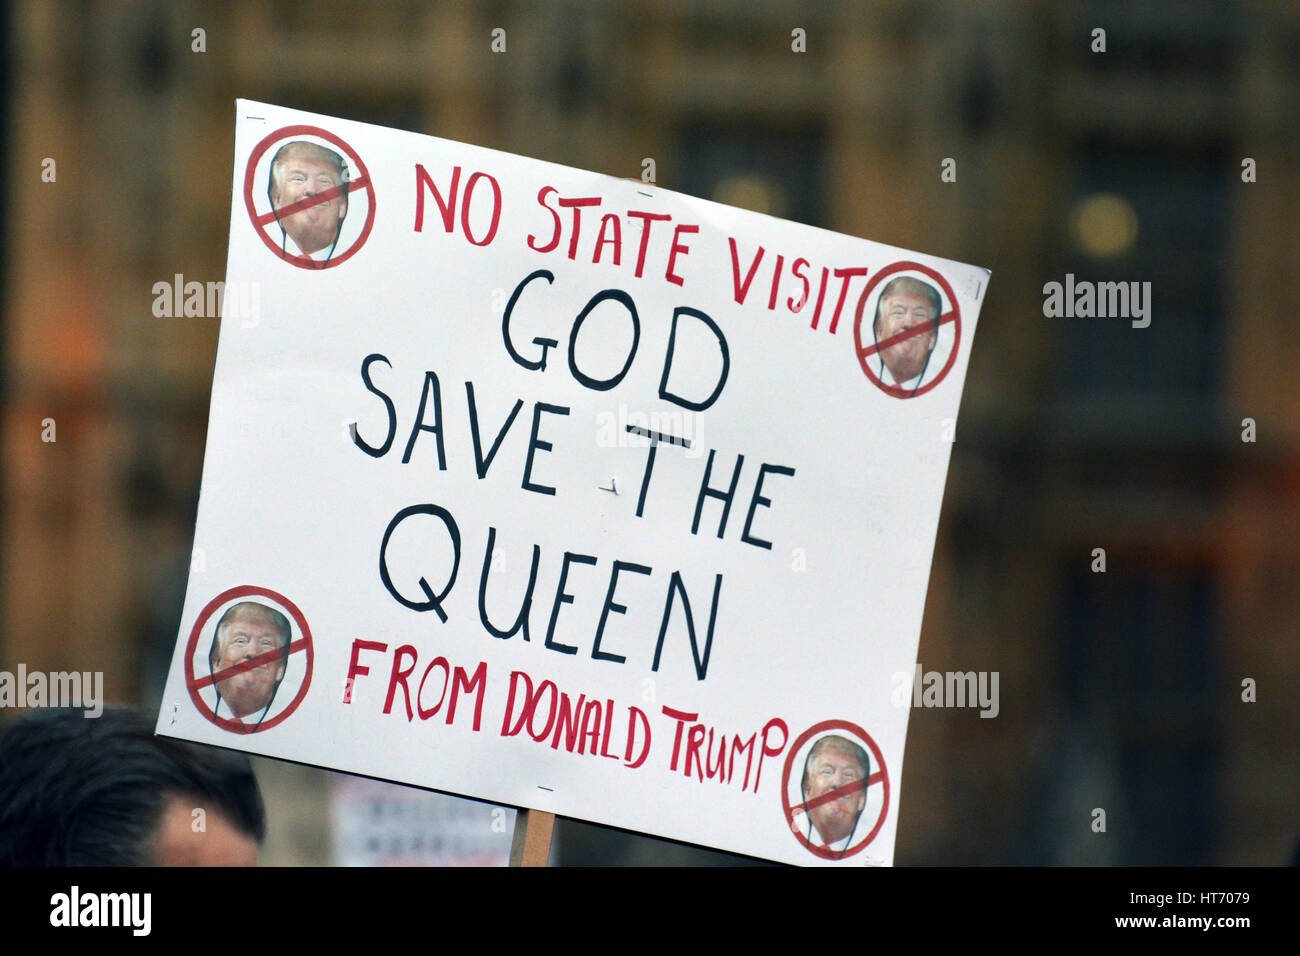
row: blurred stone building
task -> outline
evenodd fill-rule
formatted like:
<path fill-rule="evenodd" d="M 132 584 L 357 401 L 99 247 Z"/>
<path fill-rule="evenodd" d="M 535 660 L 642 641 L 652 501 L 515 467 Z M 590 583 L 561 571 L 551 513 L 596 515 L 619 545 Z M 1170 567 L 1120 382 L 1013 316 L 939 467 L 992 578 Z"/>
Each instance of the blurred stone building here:
<path fill-rule="evenodd" d="M 3 339 L 3 508 L 0 512 L 0 666 L 104 671 L 109 697 L 156 706 L 179 618 L 191 547 L 218 319 L 156 317 L 155 282 L 223 279 L 236 96 L 452 138 L 618 176 L 639 177 L 649 159 L 663 187 L 992 268 L 947 487 L 919 656 L 924 669 L 1000 672 L 1000 714 L 918 709 L 911 717 L 897 853 L 898 864 L 1276 864 L 1292 856 L 1300 817 L 1300 392 L 1293 306 L 1300 294 L 1300 8 L 1293 4 L 968 3 L 727 0 L 720 2 L 160 3 L 64 1 L 10 7 Z M 328 862 L 328 774 L 264 763 L 273 805 L 272 861 Z M 1065 278 L 1150 281 L 1153 322 L 1043 317 L 1043 285 Z M 716 856 L 594 828 L 567 826 L 560 831 L 558 861 L 714 861 Z M 58 440 L 42 442 L 43 420 L 55 419 Z M 493 29 L 505 30 L 505 53 L 491 52 Z M 940 179 L 943 160 L 955 159 L 956 182 Z M 1242 702 L 1245 680 L 1256 681 L 1257 702 Z"/>

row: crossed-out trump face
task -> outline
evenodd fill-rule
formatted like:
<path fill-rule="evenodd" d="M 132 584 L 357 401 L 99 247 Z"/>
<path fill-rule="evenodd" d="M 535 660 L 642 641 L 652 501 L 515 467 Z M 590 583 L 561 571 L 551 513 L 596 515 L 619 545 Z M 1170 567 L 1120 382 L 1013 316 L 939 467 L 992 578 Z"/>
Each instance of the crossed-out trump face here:
<path fill-rule="evenodd" d="M 347 167 L 342 157 L 334 151 L 307 141 L 295 141 L 282 146 L 272 161 L 268 191 L 279 225 L 306 256 L 335 245 L 348 209 L 347 188 Z M 278 214 L 281 210 L 340 186 L 340 194 L 285 215 Z"/>
<path fill-rule="evenodd" d="M 853 832 L 866 803 L 866 784 L 869 773 L 869 761 L 864 748 L 847 738 L 832 733 L 818 740 L 808 755 L 802 785 L 803 798 L 810 819 L 823 843 L 829 846 L 843 840 Z"/>
<path fill-rule="evenodd" d="M 883 342 L 901 334 L 916 331 L 900 341 L 880 349 L 881 360 L 897 384 L 908 382 L 923 374 L 937 342 L 939 322 L 942 310 L 942 300 L 937 290 L 924 281 L 907 276 L 900 276 L 888 282 L 882 290 L 874 324 L 876 342 Z"/>
<path fill-rule="evenodd" d="M 230 608 L 218 623 L 209 655 L 210 666 L 220 700 L 225 701 L 234 716 L 241 719 L 268 707 L 286 671 L 291 632 L 288 620 L 282 613 L 255 602 L 242 602 Z M 255 666 L 238 668 L 257 657 L 279 651 L 275 656 Z"/>

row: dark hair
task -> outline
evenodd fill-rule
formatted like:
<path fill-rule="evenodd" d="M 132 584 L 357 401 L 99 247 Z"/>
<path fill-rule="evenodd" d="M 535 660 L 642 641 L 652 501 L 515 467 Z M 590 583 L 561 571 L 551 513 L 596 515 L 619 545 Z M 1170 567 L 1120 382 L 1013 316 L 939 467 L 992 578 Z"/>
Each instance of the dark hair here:
<path fill-rule="evenodd" d="M 265 835 L 265 810 L 251 766 L 244 755 L 154 735 L 152 715 L 121 707 L 108 707 L 99 718 L 87 718 L 81 709 L 54 709 L 31 712 L 0 729 L 0 866 L 131 866 L 152 864 L 153 842 L 167 802 L 174 797 L 191 798 L 221 813 L 238 830 L 260 843 Z"/>

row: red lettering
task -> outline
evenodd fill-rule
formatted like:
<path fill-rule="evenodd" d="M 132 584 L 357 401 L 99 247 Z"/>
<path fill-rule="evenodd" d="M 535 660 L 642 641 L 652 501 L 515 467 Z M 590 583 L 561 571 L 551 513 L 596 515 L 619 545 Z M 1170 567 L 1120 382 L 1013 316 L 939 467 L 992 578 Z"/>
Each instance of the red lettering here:
<path fill-rule="evenodd" d="M 462 228 L 468 240 L 473 244 L 479 246 L 486 246 L 491 242 L 497 231 L 501 213 L 502 199 L 500 186 L 496 179 L 490 175 L 482 172 L 475 172 L 468 181 L 461 211 L 461 220 Z M 474 238 L 469 225 L 469 211 L 475 186 L 479 180 L 485 178 L 491 184 L 494 194 L 492 215 L 490 225 L 486 235 L 481 241 Z"/>
<path fill-rule="evenodd" d="M 688 736 L 684 770 L 685 775 L 690 776 L 692 760 L 694 761 L 701 783 L 704 778 L 703 765 L 701 761 L 699 751 L 705 736 L 704 726 L 700 723 L 691 726 Z"/>
<path fill-rule="evenodd" d="M 691 225 L 679 224 L 675 227 L 673 240 L 669 254 L 665 277 L 669 281 L 680 286 L 684 285 L 684 280 L 673 272 L 678 252 L 689 253 L 689 247 L 679 241 L 682 233 L 699 233 L 699 225 Z"/>
<path fill-rule="evenodd" d="M 452 694 L 446 721 L 449 726 L 454 718 L 459 691 L 463 688 L 466 693 L 473 693 L 476 686 L 478 688 L 472 729 L 477 732 L 480 728 L 481 714 L 484 701 L 486 686 L 486 662 L 480 662 L 474 673 L 473 677 L 467 680 L 465 671 L 461 666 L 456 667 L 452 690 Z"/>
<path fill-rule="evenodd" d="M 710 728 L 708 734 L 708 742 L 706 748 L 706 775 L 710 780 L 717 776 L 722 783 L 726 781 L 726 763 L 727 741 L 725 735 L 719 733 L 718 737 L 717 762 L 714 762 L 714 730 Z"/>
<path fill-rule="evenodd" d="M 562 208 L 573 208 L 573 227 L 568 250 L 568 258 L 575 259 L 579 239 L 581 219 L 581 207 L 600 206 L 601 200 L 598 196 L 572 199 L 561 199 L 557 202 Z"/>
<path fill-rule="evenodd" d="M 529 702 L 528 731 L 535 741 L 541 742 L 548 736 L 555 721 L 559 695 L 557 686 L 551 680 L 546 680 L 539 685 L 535 694 Z M 534 728 L 533 718 L 537 712 L 537 705 L 543 692 L 549 689 L 551 696 L 551 700 L 546 725 L 539 734 Z"/>
<path fill-rule="evenodd" d="M 603 739 L 601 744 L 600 755 L 608 758 L 618 759 L 617 755 L 609 752 L 608 748 L 610 743 L 612 719 L 614 708 L 614 701 L 611 699 L 607 699 L 605 711 L 605 716 L 603 732 Z"/>
<path fill-rule="evenodd" d="M 836 304 L 834 313 L 829 330 L 830 334 L 835 334 L 843 305 L 844 304 L 849 283 L 854 276 L 865 276 L 868 270 L 865 266 L 845 269 L 834 269 L 834 276 L 843 279 L 839 296 Z"/>
<path fill-rule="evenodd" d="M 742 745 L 739 735 L 734 736 L 732 745 L 730 769 L 726 782 L 730 783 L 735 771 L 738 751 L 746 754 L 746 768 L 742 791 L 748 787 L 749 775 L 754 752 L 754 745 L 758 734 L 752 734 L 748 740 Z"/>
<path fill-rule="evenodd" d="M 780 277 L 784 262 L 784 256 L 778 254 L 773 274 L 768 306 L 769 311 L 775 309 L 779 286 Z"/>
<path fill-rule="evenodd" d="M 461 169 L 460 165 L 453 168 L 449 199 L 445 200 L 430 176 L 422 165 L 417 163 L 415 167 L 417 180 L 416 187 L 416 208 L 414 226 L 414 231 L 422 232 L 424 212 L 424 193 L 420 186 L 426 186 L 432 193 L 440 209 L 442 215 L 445 231 L 451 232 L 453 227 L 454 211 Z"/>
<path fill-rule="evenodd" d="M 580 696 L 576 705 L 572 704 L 571 698 L 565 693 L 561 698 L 558 717 L 555 723 L 554 733 L 551 744 L 552 749 L 558 749 L 560 738 L 563 733 L 565 740 L 565 749 L 571 753 L 578 742 L 583 704 L 585 700 L 585 694 Z"/>
<path fill-rule="evenodd" d="M 792 272 L 803 282 L 803 291 L 797 303 L 792 296 L 787 301 L 787 306 L 792 313 L 798 314 L 806 303 L 810 289 L 810 285 L 806 276 L 800 270 L 800 263 L 805 267 L 809 265 L 809 261 L 801 257 L 796 259 L 792 266 Z"/>
<path fill-rule="evenodd" d="M 408 722 L 413 719 L 414 714 L 411 706 L 409 688 L 406 682 L 414 669 L 418 656 L 415 648 L 410 645 L 403 645 L 395 652 L 387 695 L 383 711 L 386 715 L 390 713 L 392 704 L 398 683 L 401 684 L 408 718 Z M 411 662 L 403 670 L 402 661 L 404 656 L 409 656 Z"/>
<path fill-rule="evenodd" d="M 765 757 L 777 757 L 783 752 L 788 741 L 788 728 L 784 721 L 778 718 L 774 718 L 764 725 L 762 732 L 762 747 L 755 778 L 754 792 L 758 792 L 759 784 L 761 777 L 762 762 Z M 775 747 L 770 746 L 768 740 L 769 730 L 780 728 L 782 736 L 780 745 Z"/>
<path fill-rule="evenodd" d="M 628 737 L 624 760 L 626 766 L 632 769 L 640 767 L 645 761 L 648 755 L 650 742 L 649 720 L 645 713 L 635 706 L 629 706 L 629 718 Z M 634 762 L 632 758 L 636 734 L 633 717 L 639 718 L 643 733 L 643 747 L 639 756 Z"/>
<path fill-rule="evenodd" d="M 638 255 L 635 276 L 639 278 L 643 276 L 643 270 L 653 221 L 666 221 L 672 218 L 667 214 L 656 214 L 645 212 L 629 210 L 628 216 L 642 219 L 644 223 Z"/>
<path fill-rule="evenodd" d="M 678 721 L 670 766 L 671 770 L 676 771 L 683 726 L 685 721 L 694 721 L 698 719 L 698 713 L 687 713 L 664 706 L 660 709 L 665 715 Z"/>
<path fill-rule="evenodd" d="M 355 678 L 360 675 L 368 675 L 370 671 L 368 667 L 359 664 L 359 653 L 363 650 L 375 650 L 383 652 L 387 650 L 388 645 L 384 643 L 355 639 L 352 646 L 347 679 L 345 683 L 344 693 L 342 702 L 349 705 L 352 701 L 352 692 Z"/>
<path fill-rule="evenodd" d="M 530 714 L 533 689 L 532 681 L 525 672 L 514 671 L 511 675 L 507 704 L 503 720 L 501 736 L 515 736 L 521 731 Z M 520 714 L 519 719 L 513 729 L 509 729 L 509 723 L 513 710 L 519 679 L 523 681 L 526 686 L 523 699 L 523 708 Z"/>
<path fill-rule="evenodd" d="M 820 316 L 825 294 L 828 275 L 828 270 L 823 266 L 821 281 L 817 300 L 814 313 L 811 322 L 811 328 L 815 330 L 818 326 Z"/>
<path fill-rule="evenodd" d="M 764 248 L 760 245 L 749 269 L 743 284 L 741 283 L 737 244 L 734 238 L 729 237 L 730 248 L 733 271 L 733 278 L 734 298 L 737 303 L 743 305 L 747 296 L 748 290 L 765 252 Z"/>
<path fill-rule="evenodd" d="M 599 745 L 601 714 L 601 703 L 597 700 L 587 701 L 582 720 L 582 734 L 579 744 L 579 754 L 588 752 L 587 745 L 590 740 L 589 753 L 596 755 Z M 594 712 L 594 721 L 590 720 Z"/>
<path fill-rule="evenodd" d="M 421 720 L 426 720 L 437 713 L 441 706 L 446 695 L 447 685 L 450 678 L 450 668 L 447 660 L 442 657 L 437 657 L 428 665 L 417 690 L 416 705 Z M 422 706 L 422 695 L 424 686 L 430 673 L 434 668 L 441 666 L 443 673 L 443 687 L 437 702 L 433 707 L 427 710 Z"/>
<path fill-rule="evenodd" d="M 600 261 L 602 244 L 613 243 L 613 264 L 617 266 L 621 265 L 621 221 L 619 216 L 615 214 L 605 214 L 602 218 L 592 262 L 598 265 Z M 613 239 L 606 239 L 606 227 L 612 223 L 613 231 Z"/>
<path fill-rule="evenodd" d="M 554 221 L 554 233 L 549 243 L 544 247 L 536 244 L 536 237 L 530 234 L 527 238 L 527 245 L 536 252 L 545 253 L 553 250 L 559 245 L 561 230 L 561 221 L 558 212 L 546 205 L 547 194 L 559 192 L 552 186 L 544 186 L 537 195 L 538 203 L 550 212 Z"/>

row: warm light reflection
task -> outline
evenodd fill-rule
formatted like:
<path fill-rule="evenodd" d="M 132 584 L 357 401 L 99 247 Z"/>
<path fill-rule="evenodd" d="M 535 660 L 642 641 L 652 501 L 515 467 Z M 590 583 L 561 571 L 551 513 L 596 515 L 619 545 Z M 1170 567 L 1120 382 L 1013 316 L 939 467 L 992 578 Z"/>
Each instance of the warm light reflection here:
<path fill-rule="evenodd" d="M 1124 197 L 1114 194 L 1097 194 L 1086 198 L 1077 203 L 1071 213 L 1071 232 L 1075 244 L 1086 253 L 1098 258 L 1113 257 L 1129 251 L 1136 241 L 1139 231 L 1137 215 L 1132 205 Z"/>
<path fill-rule="evenodd" d="M 783 215 L 784 201 L 784 192 L 778 184 L 768 177 L 751 174 L 744 174 L 723 179 L 715 188 L 713 198 L 717 202 L 765 214 L 778 216 Z"/>

